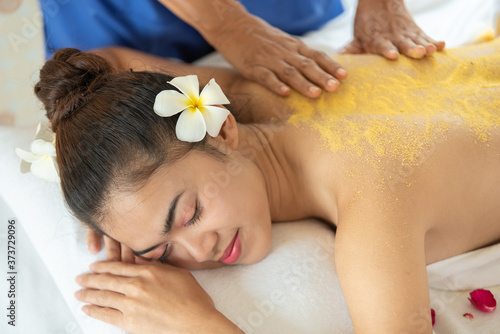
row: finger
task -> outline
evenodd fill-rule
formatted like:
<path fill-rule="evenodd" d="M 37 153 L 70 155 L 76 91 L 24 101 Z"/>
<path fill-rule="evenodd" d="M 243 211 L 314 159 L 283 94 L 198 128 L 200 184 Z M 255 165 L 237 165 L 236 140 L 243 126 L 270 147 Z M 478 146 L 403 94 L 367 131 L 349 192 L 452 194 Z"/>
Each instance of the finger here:
<path fill-rule="evenodd" d="M 94 263 L 89 266 L 90 270 L 95 273 L 107 273 L 119 276 L 123 276 L 132 277 L 139 276 L 144 270 L 144 266 L 139 266 L 134 264 L 121 262 L 122 261 L 99 261 Z M 176 268 L 167 264 L 163 264 L 162 266 L 171 269 Z"/>
<path fill-rule="evenodd" d="M 164 266 L 169 266 L 172 264 L 170 264 L 156 260 L 151 260 L 146 258 L 140 257 L 136 257 L 135 260 L 135 264 L 142 265 L 150 265 L 163 267 Z M 179 269 L 178 267 L 177 269 Z"/>
<path fill-rule="evenodd" d="M 311 82 L 319 86 L 328 91 L 333 91 L 337 89 L 339 85 L 339 81 L 318 66 L 316 62 L 309 58 L 301 56 L 296 56 L 286 60 L 288 61 L 288 63 L 298 69 L 304 77 L 308 79 Z"/>
<path fill-rule="evenodd" d="M 133 277 L 120 276 L 106 273 L 99 274 L 95 274 L 85 274 L 79 275 L 75 281 L 82 287 L 89 289 L 103 290 L 107 290 L 120 293 L 125 295 L 130 290 L 129 288 L 135 284 L 131 284 L 131 280 L 138 279 Z"/>
<path fill-rule="evenodd" d="M 116 309 L 122 309 L 124 302 L 126 297 L 122 294 L 106 290 L 100 290 L 85 289 L 75 292 L 75 298 L 82 302 L 91 304 L 103 307 L 110 307 Z"/>
<path fill-rule="evenodd" d="M 87 243 L 89 251 L 94 254 L 99 252 L 101 248 L 101 235 L 90 228 L 87 228 Z"/>
<path fill-rule="evenodd" d="M 279 80 L 273 72 L 267 68 L 260 66 L 256 66 L 251 69 L 250 74 L 244 74 L 247 78 L 254 81 L 271 90 L 278 95 L 283 96 L 287 96 L 290 92 L 290 88 L 286 84 Z"/>
<path fill-rule="evenodd" d="M 118 327 L 123 328 L 123 313 L 118 310 L 113 309 L 105 307 L 101 307 L 93 305 L 86 305 L 81 308 L 85 313 L 91 317 L 96 319 Z"/>
<path fill-rule="evenodd" d="M 446 45 L 444 41 L 434 41 L 433 44 L 437 47 L 437 51 L 442 51 L 445 47 Z"/>
<path fill-rule="evenodd" d="M 343 54 L 360 54 L 364 53 L 364 51 L 359 42 L 357 39 L 354 39 L 347 45 L 342 49 L 340 53 Z"/>
<path fill-rule="evenodd" d="M 395 42 L 395 44 L 401 53 L 411 58 L 418 59 L 422 58 L 426 54 L 426 50 L 423 46 L 419 46 L 417 45 L 411 40 L 407 38 L 401 38 L 399 41 Z"/>
<path fill-rule="evenodd" d="M 415 37 L 413 38 L 413 42 L 417 45 L 419 45 L 425 48 L 426 52 L 426 55 L 429 56 L 433 54 L 437 49 L 437 47 L 433 44 L 428 41 L 424 38 L 420 36 L 419 37 Z"/>
<path fill-rule="evenodd" d="M 336 62 L 324 52 L 312 49 L 303 44 L 299 50 L 302 55 L 311 59 L 317 63 L 324 71 L 332 75 L 339 80 L 343 79 L 347 77 L 347 72 L 341 65 Z"/>
<path fill-rule="evenodd" d="M 104 237 L 104 241 L 106 249 L 107 259 L 111 261 L 120 261 L 121 259 L 121 248 L 120 243 L 113 239 L 105 235 Z"/>
<path fill-rule="evenodd" d="M 372 42 L 372 46 L 373 50 L 369 50 L 373 53 L 379 54 L 386 58 L 390 60 L 395 60 L 397 59 L 399 54 L 398 49 L 390 40 L 383 38 L 378 38 Z"/>
<path fill-rule="evenodd" d="M 152 264 L 156 262 L 146 258 L 144 258 L 140 256 L 135 256 L 135 264 L 140 264 L 138 265 L 147 264 Z"/>
<path fill-rule="evenodd" d="M 303 76 L 296 67 L 283 61 L 279 60 L 278 65 L 274 67 L 276 71 L 278 78 L 292 87 L 300 93 L 308 97 L 313 98 L 318 97 L 321 93 L 321 89 L 316 85 L 312 83 Z"/>
<path fill-rule="evenodd" d="M 432 44 L 436 47 L 437 51 L 442 51 L 445 47 L 445 42 L 443 41 L 437 41 L 428 36 L 424 33 L 423 32 L 421 37 L 425 39 L 427 41 Z"/>
<path fill-rule="evenodd" d="M 132 263 L 132 265 L 135 261 L 134 260 L 134 256 L 135 256 L 133 252 L 130 248 L 123 244 L 121 244 L 121 261 L 127 263 Z"/>

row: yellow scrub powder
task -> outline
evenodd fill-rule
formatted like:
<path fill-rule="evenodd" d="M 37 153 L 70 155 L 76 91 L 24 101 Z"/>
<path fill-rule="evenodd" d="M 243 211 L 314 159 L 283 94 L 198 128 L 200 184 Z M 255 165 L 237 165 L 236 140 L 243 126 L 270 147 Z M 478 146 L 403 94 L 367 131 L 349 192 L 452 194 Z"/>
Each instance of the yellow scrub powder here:
<path fill-rule="evenodd" d="M 317 100 L 310 100 L 297 94 L 289 96 L 288 103 L 297 112 L 288 120 L 292 125 L 309 127 L 317 131 L 328 147 L 334 151 L 348 150 L 351 154 L 368 157 L 376 170 L 384 159 L 390 158 L 401 162 L 401 166 L 413 166 L 419 163 L 421 154 L 433 141 L 444 140 L 450 126 L 464 126 L 470 129 L 471 138 L 479 143 L 487 143 L 492 129 L 500 126 L 500 39 L 488 43 L 440 52 L 420 60 L 412 60 L 401 55 L 397 61 L 390 61 L 375 55 L 338 55 L 335 60 L 349 70 L 349 77 L 342 81 L 338 91 L 324 94 Z"/>

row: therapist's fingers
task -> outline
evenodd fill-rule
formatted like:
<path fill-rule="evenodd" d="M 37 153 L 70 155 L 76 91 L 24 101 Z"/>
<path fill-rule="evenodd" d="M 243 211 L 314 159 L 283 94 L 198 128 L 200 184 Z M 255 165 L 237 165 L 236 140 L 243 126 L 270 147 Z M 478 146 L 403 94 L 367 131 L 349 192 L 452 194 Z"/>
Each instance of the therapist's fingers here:
<path fill-rule="evenodd" d="M 120 261 L 121 259 L 121 246 L 119 242 L 105 235 L 103 237 L 106 249 L 106 251 L 107 259 L 111 261 Z"/>
<path fill-rule="evenodd" d="M 399 54 L 398 49 L 393 42 L 385 38 L 377 38 L 372 41 L 367 48 L 367 52 L 381 55 L 390 60 L 396 60 Z"/>
<path fill-rule="evenodd" d="M 429 42 L 422 37 L 418 36 L 419 37 L 415 37 L 412 39 L 415 44 L 424 47 L 426 51 L 426 55 L 430 56 L 431 55 L 435 52 L 436 52 L 437 48 L 435 45 Z"/>
<path fill-rule="evenodd" d="M 398 40 L 393 43 L 397 46 L 401 53 L 411 58 L 418 59 L 420 59 L 424 57 L 427 53 L 427 51 L 425 47 L 421 45 L 417 45 L 414 41 L 408 38 L 399 38 Z"/>
<path fill-rule="evenodd" d="M 430 37 L 426 34 L 424 32 L 420 32 L 417 37 L 413 39 L 416 44 L 422 45 L 427 48 L 428 53 L 430 50 L 437 51 L 441 51 L 443 50 L 445 46 L 445 42 L 443 41 L 437 41 Z"/>
<path fill-rule="evenodd" d="M 280 81 L 277 77 L 272 71 L 267 68 L 263 66 L 254 66 L 250 79 L 270 89 L 277 94 L 283 96 L 287 96 L 290 92 L 290 88 L 284 82 Z"/>
<path fill-rule="evenodd" d="M 306 57 L 314 61 L 314 63 L 318 65 L 324 72 L 320 81 L 315 82 L 322 87 L 327 90 L 331 90 L 332 87 L 329 81 L 332 75 L 337 79 L 341 80 L 347 77 L 347 72 L 340 64 L 336 62 L 329 56 L 325 52 L 309 48 L 309 47 L 302 43 L 299 49 L 300 53 Z M 302 64 L 298 67 L 303 67 L 308 64 Z M 309 66 L 309 68 L 314 68 L 313 66 Z M 308 70 L 307 65 L 305 69 Z"/>
<path fill-rule="evenodd" d="M 318 63 L 310 58 L 302 56 L 298 56 L 291 59 L 287 61 L 300 71 L 301 74 L 307 81 L 309 92 L 311 92 L 312 87 L 316 86 L 318 89 L 322 88 L 326 90 L 331 92 L 336 90 L 339 86 L 339 82 L 337 78 L 330 74 L 320 67 Z M 335 74 L 340 67 L 338 64 L 338 67 L 334 67 L 330 70 Z"/>
<path fill-rule="evenodd" d="M 313 98 L 318 97 L 321 93 L 321 88 L 307 80 L 304 76 L 296 67 L 289 64 L 283 61 L 279 61 L 279 64 L 274 68 L 278 76 L 283 82 L 287 83 L 295 89 L 302 94 Z"/>
<path fill-rule="evenodd" d="M 335 91 L 339 85 L 338 79 L 342 79 L 346 77 L 347 73 L 340 65 L 329 58 L 325 53 L 317 51 L 312 51 L 307 54 L 315 59 L 296 53 L 291 53 L 283 59 L 270 59 L 266 66 L 261 65 L 252 67 L 252 79 L 257 82 L 269 88 L 280 95 L 288 95 L 290 86 L 304 95 L 313 98 L 319 97 L 323 88 L 328 91 Z"/>
<path fill-rule="evenodd" d="M 437 50 L 438 51 L 442 51 L 445 47 L 446 43 L 443 41 L 437 41 L 433 39 L 426 35 L 425 34 L 425 39 L 429 42 L 436 46 Z"/>
<path fill-rule="evenodd" d="M 100 251 L 101 249 L 101 235 L 90 228 L 87 228 L 87 245 L 90 252 L 94 254 Z"/>

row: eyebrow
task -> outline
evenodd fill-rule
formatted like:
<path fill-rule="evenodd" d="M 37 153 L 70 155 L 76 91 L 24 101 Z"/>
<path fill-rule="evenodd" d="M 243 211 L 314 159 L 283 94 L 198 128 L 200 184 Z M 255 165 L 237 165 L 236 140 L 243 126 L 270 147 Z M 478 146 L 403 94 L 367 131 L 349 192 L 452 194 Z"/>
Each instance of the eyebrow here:
<path fill-rule="evenodd" d="M 168 231 L 171 229 L 175 215 L 175 211 L 177 207 L 178 202 L 180 198 L 184 192 L 180 192 L 174 199 L 171 203 L 169 209 L 167 216 L 165 220 L 164 231 Z M 140 256 L 147 253 L 151 251 L 160 245 L 162 243 L 158 244 L 141 251 L 136 251 L 132 250 L 135 256 Z M 163 235 L 167 234 L 164 232 L 162 232 L 162 236 Z"/>

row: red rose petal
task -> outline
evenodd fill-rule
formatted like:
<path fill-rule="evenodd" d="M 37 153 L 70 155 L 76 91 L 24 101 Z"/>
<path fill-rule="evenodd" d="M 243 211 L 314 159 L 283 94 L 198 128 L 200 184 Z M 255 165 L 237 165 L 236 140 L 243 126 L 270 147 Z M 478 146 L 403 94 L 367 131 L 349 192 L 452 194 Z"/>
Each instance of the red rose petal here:
<path fill-rule="evenodd" d="M 470 293 L 470 298 L 468 298 L 472 305 L 476 307 L 479 310 L 485 312 L 491 312 L 495 310 L 496 306 L 496 301 L 492 293 L 488 290 L 480 289 L 476 289 Z"/>
<path fill-rule="evenodd" d="M 434 326 L 435 322 L 435 313 L 434 309 L 431 308 L 431 312 L 432 326 Z"/>
<path fill-rule="evenodd" d="M 472 314 L 470 313 L 464 313 L 463 316 L 471 319 L 472 320 L 474 318 Z"/>

